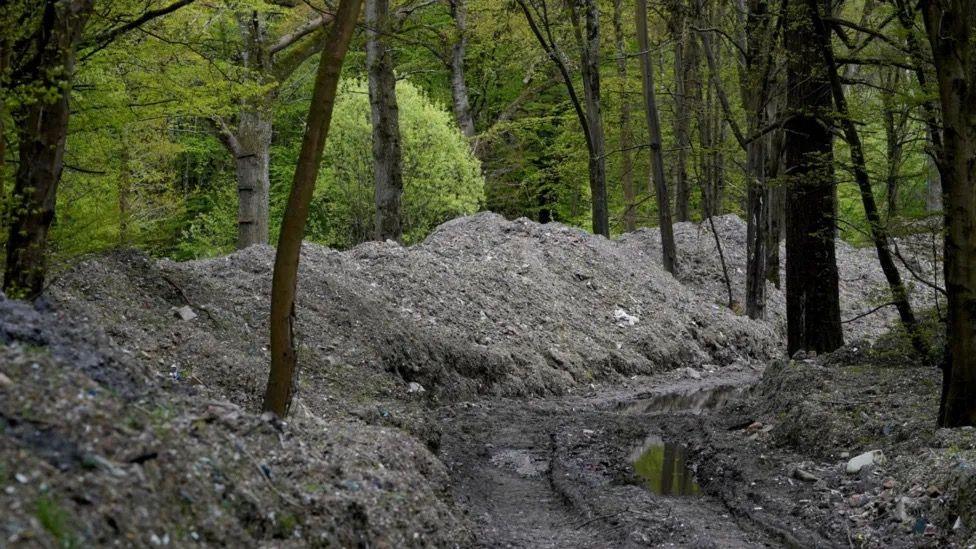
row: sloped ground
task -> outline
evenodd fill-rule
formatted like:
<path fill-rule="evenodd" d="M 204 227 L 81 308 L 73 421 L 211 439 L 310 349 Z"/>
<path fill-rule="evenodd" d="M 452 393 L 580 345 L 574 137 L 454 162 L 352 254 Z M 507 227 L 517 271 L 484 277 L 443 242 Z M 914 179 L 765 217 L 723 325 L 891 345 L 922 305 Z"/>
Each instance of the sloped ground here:
<path fill-rule="evenodd" d="M 399 430 L 368 425 L 348 418 L 326 420 L 298 412 L 289 424 L 281 424 L 141 367 L 88 327 L 51 312 L 38 312 L 19 302 L 1 301 L 0 306 L 0 363 L 3 375 L 0 380 L 0 477 L 4 486 L 0 496 L 0 547 L 81 547 L 97 545 L 158 546 L 216 545 L 227 546 L 351 546 L 363 543 L 391 546 L 450 546 L 469 538 L 465 525 L 452 513 L 445 468 L 418 441 Z"/>
<path fill-rule="evenodd" d="M 836 247 L 842 320 L 851 320 L 844 325 L 845 341 L 872 340 L 885 333 L 899 319 L 893 307 L 885 307 L 867 316 L 854 320 L 858 316 L 890 301 L 886 279 L 880 269 L 876 253 L 872 247 L 858 248 L 838 239 Z M 679 280 L 707 302 L 727 305 L 728 299 L 721 261 L 709 223 L 675 223 L 674 228 L 676 244 L 679 251 Z M 911 272 L 896 260 L 904 282 L 908 287 L 917 310 L 934 307 L 933 290 L 913 277 L 913 272 L 926 281 L 938 280 L 940 272 L 933 265 L 930 240 L 918 235 L 894 241 L 900 243 L 899 250 L 912 267 Z M 733 214 L 713 218 L 732 283 L 733 299 L 744 311 L 747 261 L 745 221 Z M 660 256 L 660 234 L 657 228 L 648 228 L 624 235 L 619 241 L 634 254 L 647 254 L 656 259 Z M 785 338 L 785 286 L 778 288 L 767 282 L 767 317 L 771 325 Z M 785 280 L 785 244 L 780 244 L 781 278 Z"/>
<path fill-rule="evenodd" d="M 3 543 L 12 545 L 131 544 L 329 545 L 466 546 L 478 533 L 463 512 L 470 510 L 451 488 L 475 462 L 448 470 L 434 455 L 444 443 L 443 413 L 463 399 L 587 394 L 655 384 L 662 374 L 686 365 L 707 376 L 758 369 L 781 352 L 776 295 L 770 322 L 753 322 L 719 305 L 725 289 L 715 290 L 717 263 L 690 227 L 680 227 L 684 285 L 660 269 L 652 231 L 613 242 L 556 224 L 544 225 L 481 214 L 448 222 L 417 247 L 372 243 L 341 253 L 313 245 L 304 247 L 298 310 L 301 371 L 298 403 L 287 425 L 256 415 L 267 374 L 266 326 L 273 250 L 258 246 L 222 258 L 177 264 L 126 251 L 91 259 L 58 277 L 48 294 L 54 309 L 39 311 L 11 301 L 0 302 L 0 324 L 6 345 L 0 348 L 0 416 L 4 423 L 0 453 L 1 505 L 10 510 L 0 526 Z M 846 312 L 868 309 L 877 276 L 858 250 L 850 250 L 855 278 L 844 287 Z M 518 405 L 501 419 L 475 414 L 457 425 L 477 448 L 477 421 L 519 421 Z M 736 221 L 723 217 L 729 257 L 745 257 L 734 248 Z M 866 334 L 881 332 L 886 316 L 865 317 Z M 632 441 L 616 440 L 601 447 L 604 453 Z M 651 528 L 647 538 L 668 539 L 663 530 Z M 501 425 L 486 425 L 485 433 L 506 433 Z M 627 433 L 642 430 L 642 422 L 628 422 Z M 590 509 L 577 522 L 590 530 Z M 667 505 L 653 514 L 672 520 Z M 192 314 L 182 319 L 173 310 L 187 307 Z M 627 525 L 651 519 L 637 513 Z M 544 408 L 572 415 L 576 409 Z"/>

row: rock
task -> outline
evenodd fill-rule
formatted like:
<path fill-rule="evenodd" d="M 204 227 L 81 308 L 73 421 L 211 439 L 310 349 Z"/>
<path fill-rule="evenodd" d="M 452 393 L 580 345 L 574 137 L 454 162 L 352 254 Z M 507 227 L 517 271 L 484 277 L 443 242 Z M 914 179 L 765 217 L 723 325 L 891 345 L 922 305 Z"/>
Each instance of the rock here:
<path fill-rule="evenodd" d="M 792 476 L 797 479 L 806 482 L 816 482 L 820 480 L 820 478 L 813 474 L 809 472 L 799 468 L 795 468 L 793 471 Z"/>
<path fill-rule="evenodd" d="M 755 433 L 763 429 L 763 422 L 755 421 L 746 427 L 745 431 L 750 434 Z"/>
<path fill-rule="evenodd" d="M 421 393 L 425 392 L 425 388 L 419 383 L 415 382 L 409 382 L 407 392 L 410 393 Z"/>
<path fill-rule="evenodd" d="M 856 474 L 866 467 L 884 463 L 885 457 L 881 450 L 873 450 L 851 458 L 848 462 L 846 468 L 846 472 L 850 474 Z"/>
<path fill-rule="evenodd" d="M 912 519 L 908 513 L 907 509 L 910 503 L 909 498 L 905 497 L 901 497 L 898 501 L 895 508 L 894 515 L 900 522 L 905 523 L 909 522 Z"/>
<path fill-rule="evenodd" d="M 614 312 L 614 319 L 619 325 L 624 326 L 632 326 L 636 325 L 639 321 L 639 317 L 629 314 L 622 309 L 617 308 Z"/>
<path fill-rule="evenodd" d="M 848 500 L 848 502 L 852 507 L 856 508 L 864 506 L 869 500 L 869 496 L 866 494 L 852 494 Z"/>
<path fill-rule="evenodd" d="M 176 317 L 183 321 L 189 321 L 195 319 L 197 316 L 191 307 L 187 305 L 180 307 L 175 307 L 172 309 Z"/>
<path fill-rule="evenodd" d="M 4 388 L 9 386 L 13 383 L 11 379 L 9 377 L 2 373 L 0 373 L 0 388 Z"/>
<path fill-rule="evenodd" d="M 931 485 L 927 488 L 926 495 L 927 495 L 931 498 L 937 498 L 940 494 L 941 496 L 941 492 L 938 487 L 934 486 L 935 485 Z"/>
<path fill-rule="evenodd" d="M 953 532 L 954 531 L 959 531 L 963 529 L 964 528 L 964 524 L 961 518 L 962 517 L 957 517 L 952 527 Z"/>
<path fill-rule="evenodd" d="M 689 367 L 684 369 L 684 375 L 692 379 L 701 379 L 702 377 L 701 373 L 694 369 Z"/>
<path fill-rule="evenodd" d="M 897 484 L 895 480 L 890 478 L 883 480 L 882 487 L 885 489 L 889 489 L 887 490 L 893 489 L 896 485 Z"/>

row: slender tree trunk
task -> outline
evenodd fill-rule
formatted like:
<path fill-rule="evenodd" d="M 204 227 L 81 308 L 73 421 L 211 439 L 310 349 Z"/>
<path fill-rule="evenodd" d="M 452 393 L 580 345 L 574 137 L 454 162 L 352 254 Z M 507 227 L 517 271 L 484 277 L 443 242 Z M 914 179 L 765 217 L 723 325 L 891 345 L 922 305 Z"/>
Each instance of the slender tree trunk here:
<path fill-rule="evenodd" d="M 609 213 L 606 181 L 605 138 L 601 107 L 600 70 L 600 58 L 599 11 L 595 0 L 580 0 L 584 12 L 585 25 L 581 34 L 579 16 L 576 7 L 571 4 L 569 10 L 573 21 L 575 34 L 580 47 L 582 76 L 587 123 L 589 127 L 590 143 L 589 158 L 588 162 L 593 213 L 593 229 L 594 233 L 609 237 Z"/>
<path fill-rule="evenodd" d="M 926 192 L 925 197 L 926 211 L 930 213 L 943 212 L 943 192 L 941 180 L 941 174 L 936 160 L 934 156 L 934 150 L 931 130 L 927 132 L 930 152 L 926 157 Z"/>
<path fill-rule="evenodd" d="M 785 123 L 785 153 L 786 175 L 789 181 L 787 204 L 786 262 L 788 351 L 790 355 L 801 350 L 823 353 L 832 351 L 843 345 L 839 303 L 838 274 L 835 255 L 836 183 L 834 177 L 832 136 L 830 131 L 829 118 L 832 108 L 830 84 L 816 42 L 809 5 L 804 2 L 794 2 L 788 7 L 785 28 L 786 43 L 791 45 L 787 65 L 789 119 Z"/>
<path fill-rule="evenodd" d="M 238 228 L 237 249 L 243 249 L 256 244 L 267 244 L 269 237 L 270 167 L 270 150 L 272 138 L 272 124 L 270 106 L 242 110 L 239 114 L 238 128 L 235 137 L 239 148 L 234 153 L 238 196 Z"/>
<path fill-rule="evenodd" d="M 574 83 L 557 44 L 553 41 L 548 19 L 546 4 L 542 1 L 541 28 L 533 15 L 534 9 L 527 0 L 516 0 L 523 12 L 533 34 L 557 68 L 565 86 L 571 103 L 584 134 L 589 156 L 588 165 L 591 195 L 593 233 L 609 236 L 609 221 L 607 201 L 603 127 L 599 112 L 599 70 L 598 58 L 599 42 L 598 12 L 593 0 L 586 0 L 587 34 L 588 42 L 584 42 L 575 5 L 570 3 L 567 7 L 573 21 L 574 31 L 583 59 L 583 77 L 586 93 L 591 94 L 596 91 L 594 104 L 592 96 L 587 99 L 587 112 L 585 113 L 577 95 Z M 598 117 L 597 121 L 590 120 L 595 113 Z M 547 31 L 545 36 L 542 31 L 543 27 Z"/>
<path fill-rule="evenodd" d="M 124 247 L 128 246 L 131 242 L 131 229 L 132 213 L 131 208 L 132 180 L 130 166 L 130 153 L 128 144 L 123 140 L 122 146 L 120 162 L 122 168 L 119 179 L 118 198 L 119 218 L 119 246 Z M 126 136 L 119 136 L 124 140 Z"/>
<path fill-rule="evenodd" d="M 817 0 L 806 0 L 812 18 L 813 28 L 826 70 L 840 123 L 849 146 L 856 181 L 859 188 L 865 213 L 870 227 L 871 234 L 882 270 L 887 280 L 892 297 L 900 316 L 901 321 L 912 342 L 914 348 L 923 357 L 927 356 L 928 348 L 923 338 L 910 303 L 908 293 L 891 253 L 887 230 L 883 223 L 875 201 L 860 137 L 849 112 L 843 87 L 838 75 L 831 44 L 829 31 L 820 15 Z"/>
<path fill-rule="evenodd" d="M 63 158 L 70 112 L 69 98 L 78 44 L 94 4 L 94 0 L 75 0 L 68 2 L 46 0 L 41 25 L 31 38 L 38 55 L 33 65 L 26 68 L 31 83 L 39 87 L 35 99 L 20 106 L 14 114 L 18 124 L 18 151 L 19 161 L 14 183 L 3 289 L 7 296 L 33 298 L 42 292 L 47 271 L 47 248 L 48 232 L 55 216 L 56 195 L 63 168 Z"/>
<path fill-rule="evenodd" d="M 333 112 L 342 65 L 360 12 L 361 0 L 340 0 L 334 23 L 326 39 L 327 48 L 322 52 L 315 81 L 306 130 L 284 216 L 276 253 L 272 285 L 270 324 L 271 369 L 262 408 L 284 418 L 289 411 L 297 383 L 297 356 L 294 342 L 295 302 L 300 251 L 311 201 Z"/>
<path fill-rule="evenodd" d="M 466 84 L 464 59 L 465 57 L 468 37 L 467 32 L 467 0 L 450 0 L 451 15 L 454 21 L 457 38 L 452 47 L 450 64 L 451 80 L 452 104 L 456 121 L 464 136 L 468 138 L 475 137 L 475 127 L 470 105 L 468 89 Z"/>
<path fill-rule="evenodd" d="M 671 35 L 674 42 L 673 72 L 674 86 L 674 111 L 673 128 L 677 149 L 675 161 L 675 182 L 674 186 L 675 198 L 675 219 L 679 222 L 686 222 L 690 220 L 689 209 L 690 189 L 687 170 L 689 152 L 691 148 L 691 137 L 689 103 L 688 91 L 694 86 L 691 67 L 694 62 L 694 40 L 689 34 L 687 15 L 681 2 L 671 3 L 672 18 L 670 24 Z"/>
<path fill-rule="evenodd" d="M 666 271 L 675 275 L 677 266 L 677 257 L 670 211 L 670 206 L 663 162 L 661 133 L 649 52 L 649 42 L 647 22 L 647 0 L 636 0 L 636 22 L 642 77 L 642 84 L 645 107 L 645 114 L 650 144 L 651 179 L 654 185 L 658 206 L 658 213 L 662 247 L 662 265 Z"/>
<path fill-rule="evenodd" d="M 947 324 L 947 350 L 943 371 L 943 390 L 938 423 L 945 428 L 976 424 L 976 197 L 976 94 L 976 0 L 948 0 L 943 2 L 922 1 L 924 23 L 932 48 L 932 57 L 936 71 L 942 115 L 944 156 L 941 168 L 944 198 L 945 256 L 944 272 L 948 301 Z"/>
<path fill-rule="evenodd" d="M 373 146 L 372 144 L 375 191 L 375 239 L 381 241 L 402 239 L 401 197 L 403 190 L 402 157 L 400 140 L 398 107 L 396 93 L 396 82 L 391 51 L 388 43 L 389 23 L 389 0 L 366 0 L 367 48 L 367 64 L 371 110 Z"/>
<path fill-rule="evenodd" d="M 636 213 L 635 209 L 636 193 L 633 174 L 633 160 L 630 148 L 632 144 L 631 119 L 631 109 L 629 97 L 627 93 L 627 47 L 622 23 L 623 11 L 623 0 L 614 0 L 613 24 L 617 54 L 616 65 L 619 82 L 618 86 L 621 104 L 619 122 L 619 147 L 621 151 L 621 172 L 620 176 L 625 205 L 624 224 L 625 231 L 633 231 L 636 227 Z"/>

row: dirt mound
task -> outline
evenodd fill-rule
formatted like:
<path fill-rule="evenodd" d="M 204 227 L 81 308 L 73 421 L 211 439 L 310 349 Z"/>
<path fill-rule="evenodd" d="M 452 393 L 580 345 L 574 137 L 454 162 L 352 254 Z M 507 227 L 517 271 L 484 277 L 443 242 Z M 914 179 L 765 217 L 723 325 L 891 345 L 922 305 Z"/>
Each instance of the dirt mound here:
<path fill-rule="evenodd" d="M 729 301 L 720 259 L 710 224 L 676 223 L 674 229 L 679 265 L 678 277 L 684 285 L 698 294 L 703 300 L 724 305 Z M 890 300 L 886 279 L 880 269 L 876 253 L 873 248 L 859 248 L 837 239 L 836 253 L 840 282 L 841 319 L 852 319 Z M 744 305 L 747 262 L 746 222 L 732 214 L 713 218 L 730 275 L 734 301 Z M 874 313 L 844 324 L 845 341 L 873 340 L 887 332 L 898 319 L 894 307 L 886 307 Z M 938 269 L 933 269 L 928 240 L 913 236 L 906 236 L 905 243 L 900 249 L 916 274 L 929 281 Z M 660 259 L 660 234 L 657 228 L 639 230 L 621 237 L 620 242 L 635 253 L 646 253 L 656 260 Z M 785 285 L 780 289 L 767 282 L 767 319 L 785 339 Z M 899 263 L 903 280 L 909 287 L 915 305 L 920 308 L 932 307 L 934 303 L 932 290 L 914 279 L 912 273 Z M 785 275 L 785 246 L 780 246 L 781 272 Z"/>
<path fill-rule="evenodd" d="M 123 544 L 137 546 L 207 544 L 237 546 L 352 546 L 364 544 L 390 546 L 450 546 L 469 538 L 464 523 L 455 517 L 449 504 L 446 470 L 423 445 L 400 430 L 369 425 L 351 418 L 323 420 L 300 409 L 288 425 L 250 413 L 229 401 L 212 399 L 166 375 L 150 375 L 88 327 L 50 312 L 39 312 L 20 302 L 0 301 L 0 415 L 0 508 L 5 509 L 0 525 L 0 546 L 65 547 Z"/>
<path fill-rule="evenodd" d="M 767 324 L 750 320 L 703 300 L 660 268 L 650 254 L 558 224 L 541 225 L 525 220 L 510 222 L 495 214 L 481 214 L 444 223 L 422 244 L 408 248 L 391 243 L 368 243 L 343 253 L 309 243 L 303 250 L 298 312 L 305 386 L 320 385 L 348 373 L 364 379 L 360 389 L 372 394 L 393 389 L 383 372 L 396 372 L 403 382 L 414 382 L 452 400 L 476 394 L 559 394 L 579 385 L 687 366 L 766 360 L 778 351 L 779 341 Z M 60 279 L 51 293 L 57 301 L 93 319 L 128 350 L 158 357 L 178 375 L 193 377 L 244 404 L 253 403 L 265 380 L 268 355 L 264 347 L 273 249 L 253 247 L 226 257 L 185 263 L 153 262 L 135 254 L 118 254 L 87 261 Z M 181 322 L 170 309 L 190 306 L 198 318 Z"/>

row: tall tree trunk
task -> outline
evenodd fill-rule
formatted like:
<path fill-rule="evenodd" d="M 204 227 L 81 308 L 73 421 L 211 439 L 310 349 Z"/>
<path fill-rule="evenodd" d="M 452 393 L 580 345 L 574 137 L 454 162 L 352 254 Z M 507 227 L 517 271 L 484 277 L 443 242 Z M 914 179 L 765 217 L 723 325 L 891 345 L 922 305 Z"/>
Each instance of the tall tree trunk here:
<path fill-rule="evenodd" d="M 934 150 L 931 130 L 927 131 L 927 135 L 930 152 L 926 156 L 926 181 L 925 198 L 926 212 L 931 213 L 943 212 L 943 192 L 941 180 L 941 176 L 938 163 L 934 156 Z"/>
<path fill-rule="evenodd" d="M 584 111 L 568 68 L 564 62 L 561 50 L 553 40 L 545 1 L 542 2 L 542 10 L 539 14 L 542 27 L 533 15 L 534 9 L 528 0 L 516 0 L 522 10 L 530 29 L 559 72 L 584 135 L 587 144 L 589 178 L 590 182 L 593 232 L 609 237 L 609 221 L 607 201 L 603 129 L 599 108 L 599 36 L 598 13 L 594 0 L 585 0 L 587 23 L 587 40 L 583 38 L 576 6 L 572 2 L 567 7 L 573 23 L 576 40 L 581 51 L 584 87 L 587 94 L 587 112 Z M 591 120 L 596 114 L 596 120 Z"/>
<path fill-rule="evenodd" d="M 670 202 L 664 172 L 661 133 L 650 58 L 647 19 L 647 0 L 636 0 L 636 22 L 642 78 L 642 84 L 645 107 L 645 114 L 650 144 L 651 179 L 654 185 L 658 206 L 658 215 L 662 246 L 662 264 L 665 270 L 672 274 L 676 273 L 677 257 L 670 211 Z"/>
<path fill-rule="evenodd" d="M 34 85 L 35 101 L 25 101 L 14 113 L 18 128 L 18 162 L 13 192 L 3 289 L 8 296 L 34 298 L 43 290 L 47 269 L 47 246 L 48 232 L 55 216 L 56 195 L 63 168 L 63 158 L 70 112 L 69 99 L 78 45 L 84 28 L 93 9 L 94 0 L 77 0 L 67 1 L 45 0 L 41 24 L 31 37 L 32 47 L 39 53 L 30 66 L 24 67 L 29 83 Z"/>
<path fill-rule="evenodd" d="M 269 237 L 270 165 L 270 150 L 272 138 L 272 124 L 270 106 L 262 106 L 244 110 L 239 113 L 238 128 L 235 136 L 238 147 L 234 153 L 238 196 L 238 228 L 237 249 L 243 249 L 256 244 L 267 244 Z"/>
<path fill-rule="evenodd" d="M 943 390 L 938 423 L 945 428 L 976 424 L 976 159 L 976 38 L 976 0 L 948 0 L 941 2 L 926 0 L 921 3 L 925 26 L 932 48 L 932 57 L 936 71 L 942 115 L 944 156 L 941 167 L 944 199 L 945 253 L 944 273 L 948 300 L 947 325 L 947 350 L 943 371 Z"/>
<path fill-rule="evenodd" d="M 321 56 L 315 80 L 306 129 L 283 220 L 276 253 L 272 284 L 270 330 L 271 367 L 262 409 L 285 417 L 289 411 L 297 382 L 297 355 L 294 343 L 295 302 L 300 251 L 311 201 L 333 112 L 342 65 L 360 12 L 361 0 L 341 0 L 332 26 L 325 42 L 328 46 Z"/>
<path fill-rule="evenodd" d="M 675 160 L 675 181 L 674 185 L 675 201 L 675 219 L 679 222 L 686 222 L 690 220 L 689 209 L 690 189 L 687 170 L 689 152 L 691 148 L 691 138 L 689 102 L 688 92 L 694 87 L 692 66 L 695 62 L 695 41 L 689 34 L 686 9 L 681 2 L 673 2 L 670 6 L 672 17 L 669 25 L 674 46 L 673 66 L 674 94 L 674 105 L 673 130 L 677 148 Z"/>
<path fill-rule="evenodd" d="M 887 230 L 883 223 L 875 201 L 861 141 L 859 134 L 849 112 L 843 87 L 839 76 L 830 41 L 829 31 L 820 15 L 817 0 L 806 0 L 812 19 L 812 25 L 824 62 L 839 120 L 849 146 L 855 179 L 859 188 L 865 213 L 881 267 L 889 286 L 893 301 L 898 311 L 903 326 L 910 337 L 914 348 L 924 358 L 928 353 L 928 348 L 923 338 L 910 303 L 908 293 L 891 253 Z"/>
<path fill-rule="evenodd" d="M 822 353 L 832 351 L 843 345 L 839 303 L 838 276 L 835 253 L 835 224 L 837 204 L 833 160 L 833 145 L 829 122 L 832 107 L 830 83 L 823 65 L 809 7 L 806 2 L 794 2 L 787 9 L 786 42 L 791 48 L 787 63 L 789 117 L 785 123 L 786 140 L 784 153 L 788 182 L 786 251 L 787 317 L 788 351 L 790 355 L 800 350 Z"/>
<path fill-rule="evenodd" d="M 467 32 L 467 0 L 450 0 L 451 13 L 457 34 L 456 40 L 452 46 L 450 66 L 451 80 L 452 104 L 456 121 L 464 136 L 468 138 L 475 137 L 475 127 L 470 105 L 468 89 L 466 83 L 464 65 L 468 37 Z"/>
<path fill-rule="evenodd" d="M 579 16 L 575 7 L 571 5 L 570 10 L 581 55 L 581 67 L 586 115 L 591 143 L 588 162 L 593 213 L 594 233 L 609 237 L 609 213 L 606 183 L 605 138 L 601 107 L 600 70 L 600 57 L 599 12 L 596 0 L 580 0 L 584 12 L 585 25 L 581 35 Z"/>
<path fill-rule="evenodd" d="M 121 172 L 119 176 L 118 191 L 119 225 L 119 236 L 118 245 L 122 247 L 130 246 L 131 240 L 131 230 L 132 212 L 131 207 L 132 185 L 132 173 L 130 167 L 130 151 L 124 135 L 119 137 L 123 140 L 122 145 L 120 162 L 121 166 Z"/>
<path fill-rule="evenodd" d="M 635 209 L 636 193 L 633 174 L 633 160 L 630 148 L 632 143 L 631 120 L 631 109 L 629 97 L 627 93 L 627 54 L 626 41 L 622 25 L 623 9 L 623 0 L 614 0 L 613 24 L 617 54 L 616 65 L 619 82 L 618 86 L 621 105 L 619 121 L 619 147 L 621 151 L 621 173 L 620 177 L 625 204 L 624 225 L 625 231 L 633 231 L 636 227 L 636 213 Z"/>
<path fill-rule="evenodd" d="M 389 32 L 389 0 L 366 0 L 366 21 L 368 29 L 367 54 L 373 142 L 372 146 L 375 190 L 375 239 L 381 241 L 402 239 L 401 199 L 403 188 L 402 159 L 396 86 L 392 55 L 386 37 Z"/>

